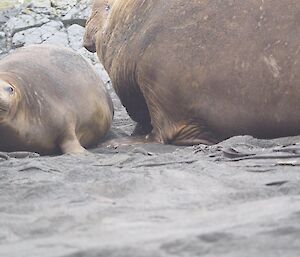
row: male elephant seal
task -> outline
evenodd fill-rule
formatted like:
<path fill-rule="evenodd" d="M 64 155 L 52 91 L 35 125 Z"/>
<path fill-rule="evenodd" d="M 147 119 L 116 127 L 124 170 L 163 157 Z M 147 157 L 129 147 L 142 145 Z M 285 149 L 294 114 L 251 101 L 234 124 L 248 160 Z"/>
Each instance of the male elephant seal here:
<path fill-rule="evenodd" d="M 152 133 L 156 141 L 180 145 L 207 144 L 215 143 L 234 135 L 248 134 L 261 138 L 269 138 L 300 134 L 300 5 L 298 0 L 268 0 L 260 1 L 246 0 L 240 1 L 220 0 L 149 0 L 145 1 L 135 0 L 95 0 L 91 18 L 87 21 L 85 40 L 85 46 L 92 51 L 96 49 L 99 59 L 103 63 L 111 78 L 116 91 L 131 117 L 146 128 L 153 128 Z"/>
<path fill-rule="evenodd" d="M 101 81 L 92 67 L 83 57 L 65 48 L 44 45 L 26 47 L 16 51 L 0 61 L 0 151 L 30 151 L 42 154 L 67 153 L 74 153 L 83 152 L 85 147 L 95 146 L 104 136 L 110 127 L 112 121 L 113 111 L 112 102 Z"/>

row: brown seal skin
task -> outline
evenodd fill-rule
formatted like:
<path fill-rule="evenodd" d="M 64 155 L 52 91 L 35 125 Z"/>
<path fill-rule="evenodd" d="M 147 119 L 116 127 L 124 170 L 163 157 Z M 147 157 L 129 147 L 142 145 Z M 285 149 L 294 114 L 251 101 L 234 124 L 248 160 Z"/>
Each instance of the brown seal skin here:
<path fill-rule="evenodd" d="M 91 65 L 81 56 L 68 49 L 54 46 L 37 45 L 20 49 L 0 61 L 0 151 L 26 151 L 37 152 L 41 154 L 72 153 L 85 152 L 84 148 L 95 146 L 105 135 L 110 127 L 113 115 L 113 107 L 112 102 L 103 84 Z"/>
<path fill-rule="evenodd" d="M 111 78 L 116 91 L 131 117 L 146 128 L 153 128 L 152 133 L 156 141 L 180 145 L 207 144 L 215 143 L 235 135 L 249 134 L 259 138 L 270 138 L 300 134 L 300 7 L 299 0 L 275 0 L 271 1 L 193 0 L 150 0 L 146 1 L 136 0 L 95 0 L 91 17 L 87 22 L 85 38 L 85 46 L 92 51 L 96 49 L 99 59 L 103 63 Z"/>

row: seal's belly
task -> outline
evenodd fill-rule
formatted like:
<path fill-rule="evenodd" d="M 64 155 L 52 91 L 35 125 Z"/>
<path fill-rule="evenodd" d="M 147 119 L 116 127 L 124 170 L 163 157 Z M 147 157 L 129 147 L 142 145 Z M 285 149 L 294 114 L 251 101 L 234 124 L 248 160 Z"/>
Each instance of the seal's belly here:
<path fill-rule="evenodd" d="M 260 112 L 253 112 L 248 109 L 244 109 L 237 106 L 233 109 L 232 109 L 230 113 L 224 111 L 224 110 L 217 113 L 205 116 L 207 120 L 206 126 L 222 138 L 227 138 L 231 136 L 238 135 L 250 135 L 261 138 L 273 138 L 277 137 L 286 136 L 296 135 L 300 134 L 300 117 L 294 111 L 288 112 L 284 115 L 281 110 L 277 111 L 273 109 L 261 109 Z"/>
<path fill-rule="evenodd" d="M 59 148 L 55 146 L 55 140 L 51 139 L 47 134 L 45 130 L 39 128 L 35 128 L 35 132 L 33 131 L 27 132 L 23 129 L 24 130 L 18 130 L 11 127 L 8 127 L 2 124 L 0 126 L 0 133 L 1 137 L 0 144 L 0 151 L 10 152 L 13 151 L 24 151 L 37 152 L 41 154 L 48 154 L 53 152 L 53 149 Z"/>

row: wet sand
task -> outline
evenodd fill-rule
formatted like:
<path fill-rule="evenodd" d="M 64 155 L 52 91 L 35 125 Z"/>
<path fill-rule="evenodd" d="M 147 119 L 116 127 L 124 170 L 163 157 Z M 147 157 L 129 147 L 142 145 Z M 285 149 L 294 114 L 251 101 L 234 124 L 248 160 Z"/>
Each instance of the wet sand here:
<path fill-rule="evenodd" d="M 50 157 L 44 157 L 2 153 L 0 159 L 0 257 L 6 257 L 101 257 L 130 257 L 213 256 L 248 257 L 300 256 L 300 150 L 300 136 L 273 140 L 258 140 L 246 135 L 229 139 L 215 146 L 180 147 L 156 144 L 150 144 L 112 148 L 101 146 L 82 156 L 65 155 Z M 115 118 L 109 137 L 115 139 L 130 135 L 135 127 L 113 91 L 107 75 L 94 56 L 81 47 L 83 30 L 82 23 L 90 12 L 84 3 L 75 7 L 66 6 L 55 9 L 48 7 L 22 7 L 0 14 L 0 58 L 17 48 L 34 43 L 49 43 L 65 45 L 74 49 L 92 61 L 105 83 L 115 103 Z"/>

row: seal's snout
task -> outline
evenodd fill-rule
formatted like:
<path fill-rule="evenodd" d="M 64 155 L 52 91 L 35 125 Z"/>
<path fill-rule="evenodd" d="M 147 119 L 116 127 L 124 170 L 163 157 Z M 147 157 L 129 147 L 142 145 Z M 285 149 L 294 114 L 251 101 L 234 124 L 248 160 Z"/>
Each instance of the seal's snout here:
<path fill-rule="evenodd" d="M 86 30 L 86 32 L 84 36 L 84 40 L 83 45 L 88 51 L 94 53 L 96 52 L 95 35 L 89 35 L 92 34 L 88 31 L 90 30 Z"/>
<path fill-rule="evenodd" d="M 84 47 L 90 52 L 95 53 L 96 51 L 96 47 L 94 43 L 84 43 Z"/>
<path fill-rule="evenodd" d="M 83 46 L 89 51 L 93 53 L 97 52 L 96 51 L 96 36 L 98 29 L 94 22 L 94 19 L 89 19 L 86 24 L 84 38 L 83 42 Z"/>

